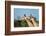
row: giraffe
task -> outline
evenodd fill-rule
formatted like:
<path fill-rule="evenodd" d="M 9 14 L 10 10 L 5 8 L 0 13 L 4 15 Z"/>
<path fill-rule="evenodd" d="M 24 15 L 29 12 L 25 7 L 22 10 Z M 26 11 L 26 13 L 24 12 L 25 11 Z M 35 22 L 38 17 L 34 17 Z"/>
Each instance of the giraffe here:
<path fill-rule="evenodd" d="M 33 20 L 32 21 L 35 27 L 36 25 L 37 27 L 37 24 L 34 19 L 34 17 L 33 17 L 29 20 Z"/>
<path fill-rule="evenodd" d="M 25 14 L 23 18 L 25 20 L 26 20 L 27 23 L 29 27 L 33 27 L 38 25 L 36 25 L 37 23 L 35 21 L 33 15 L 30 20 L 30 17 L 27 17 Z"/>

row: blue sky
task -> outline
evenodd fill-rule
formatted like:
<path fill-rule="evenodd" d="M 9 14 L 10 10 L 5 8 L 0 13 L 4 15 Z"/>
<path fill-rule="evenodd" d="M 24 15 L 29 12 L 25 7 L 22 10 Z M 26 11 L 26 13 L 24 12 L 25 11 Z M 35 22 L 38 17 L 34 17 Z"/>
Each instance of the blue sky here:
<path fill-rule="evenodd" d="M 30 16 L 31 13 L 34 17 L 36 17 L 38 21 L 39 17 L 39 9 L 30 9 L 18 8 L 14 8 L 14 19 L 18 19 L 18 16 L 24 16 L 25 13 L 27 15 L 25 16 Z"/>

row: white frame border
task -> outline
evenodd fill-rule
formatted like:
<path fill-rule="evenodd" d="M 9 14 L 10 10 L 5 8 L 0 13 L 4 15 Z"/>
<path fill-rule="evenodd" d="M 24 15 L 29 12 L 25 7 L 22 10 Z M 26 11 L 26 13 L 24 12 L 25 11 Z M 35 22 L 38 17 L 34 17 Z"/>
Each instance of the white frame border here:
<path fill-rule="evenodd" d="M 38 30 L 42 30 L 42 7 L 40 6 L 24 6 L 20 5 L 22 6 L 18 5 L 11 5 L 11 30 L 10 28 L 11 32 L 14 31 L 12 32 L 17 31 L 28 31 L 31 30 L 29 31 Z M 20 27 L 14 28 L 14 8 L 23 8 L 34 9 L 39 9 L 39 27 Z"/>

